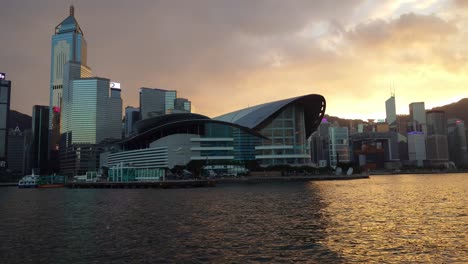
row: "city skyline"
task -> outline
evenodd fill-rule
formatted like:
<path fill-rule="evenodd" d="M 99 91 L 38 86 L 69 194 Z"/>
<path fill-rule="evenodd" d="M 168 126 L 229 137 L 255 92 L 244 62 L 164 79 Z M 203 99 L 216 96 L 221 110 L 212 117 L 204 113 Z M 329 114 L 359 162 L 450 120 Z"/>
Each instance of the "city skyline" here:
<path fill-rule="evenodd" d="M 93 65 L 93 73 L 122 83 L 123 106 L 138 106 L 139 87 L 155 87 L 178 91 L 182 97 L 190 98 L 200 113 L 214 117 L 242 108 L 283 98 L 312 93 L 321 94 L 327 99 L 327 114 L 347 118 L 385 118 L 385 106 L 382 102 L 388 99 L 392 88 L 396 90 L 396 114 L 408 114 L 408 103 L 424 101 L 427 109 L 453 102 L 468 96 L 464 84 L 467 80 L 464 41 L 466 33 L 463 28 L 468 22 L 468 3 L 464 1 L 411 1 L 298 1 L 293 5 L 279 1 L 242 2 L 204 1 L 196 4 L 188 1 L 176 1 L 156 3 L 152 1 L 139 1 L 137 5 L 123 1 L 75 2 L 75 14 L 88 42 L 88 65 Z M 49 98 L 50 35 L 57 23 L 67 16 L 69 3 L 51 0 L 39 3 L 28 1 L 4 3 L 0 12 L 0 26 L 3 42 L 0 51 L 0 71 L 7 73 L 7 79 L 12 80 L 12 98 L 11 109 L 30 114 L 33 105 L 47 105 Z"/>

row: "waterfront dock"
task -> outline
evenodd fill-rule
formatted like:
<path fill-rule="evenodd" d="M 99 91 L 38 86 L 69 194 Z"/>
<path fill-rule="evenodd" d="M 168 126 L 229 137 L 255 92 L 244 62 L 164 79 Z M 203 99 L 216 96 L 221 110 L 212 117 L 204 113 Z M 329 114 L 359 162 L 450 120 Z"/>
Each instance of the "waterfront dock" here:
<path fill-rule="evenodd" d="M 155 188 L 167 189 L 174 188 L 186 188 L 209 187 L 215 187 L 215 182 L 211 180 L 179 180 L 177 181 L 172 181 L 150 182 L 70 182 L 65 185 L 66 187 L 76 189 L 91 188 L 96 189 L 132 189 Z"/>
<path fill-rule="evenodd" d="M 343 180 L 369 179 L 369 174 L 354 174 L 352 175 L 316 175 L 294 176 L 261 176 L 251 177 L 231 178 L 217 179 L 213 180 L 218 184 L 227 183 L 253 183 L 276 182 L 289 182 L 320 181 Z"/>

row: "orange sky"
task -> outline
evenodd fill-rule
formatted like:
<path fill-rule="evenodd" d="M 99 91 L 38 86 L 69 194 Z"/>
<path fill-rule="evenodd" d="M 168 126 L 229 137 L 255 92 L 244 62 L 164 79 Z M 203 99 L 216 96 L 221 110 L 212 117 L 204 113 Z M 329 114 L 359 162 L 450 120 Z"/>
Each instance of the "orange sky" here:
<path fill-rule="evenodd" d="M 137 0 L 133 2 L 122 0 L 104 1 L 81 0 L 75 4 L 75 14 L 88 42 L 88 64 L 96 75 L 122 83 L 124 105 L 138 106 L 138 90 L 141 86 L 177 90 L 179 96 L 190 99 L 199 113 L 213 117 L 242 108 L 270 101 L 311 93 L 322 94 L 327 100 L 327 114 L 347 118 L 385 118 L 385 100 L 389 97 L 391 87 L 395 87 L 397 112 L 402 115 L 408 113 L 408 103 L 424 101 L 427 108 L 447 104 L 468 96 L 467 82 L 468 42 L 468 1 L 436 0 L 421 1 L 349 0 L 304 0 L 288 1 L 274 0 L 232 1 L 228 0 L 168 1 Z M 7 72 L 7 78 L 13 81 L 12 108 L 30 115 L 33 104 L 48 105 L 49 97 L 50 40 L 54 27 L 68 15 L 68 2 L 56 0 L 25 0 L 4 2 L 0 11 L 0 30 L 2 37 L 0 48 L 0 72 Z"/>

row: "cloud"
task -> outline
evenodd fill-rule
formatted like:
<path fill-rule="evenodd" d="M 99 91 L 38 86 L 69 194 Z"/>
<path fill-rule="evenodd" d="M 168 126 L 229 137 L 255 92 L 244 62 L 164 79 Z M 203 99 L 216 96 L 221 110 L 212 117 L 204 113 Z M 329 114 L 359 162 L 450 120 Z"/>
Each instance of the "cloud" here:
<path fill-rule="evenodd" d="M 392 48 L 410 47 L 416 44 L 428 44 L 434 42 L 440 42 L 444 41 L 446 37 L 456 34 L 458 31 L 455 25 L 449 22 L 443 20 L 435 15 L 421 15 L 411 13 L 401 15 L 399 18 L 389 21 L 378 19 L 367 23 L 359 24 L 353 29 L 348 32 L 347 38 L 354 43 L 365 48 L 383 48 L 387 47 Z"/>
<path fill-rule="evenodd" d="M 293 1 L 272 0 L 236 1 L 225 0 L 173 1 L 142 0 L 131 2 L 123 0 L 105 1 L 80 0 L 75 6 L 75 14 L 88 42 L 88 63 L 96 75 L 121 82 L 124 105 L 138 106 L 138 89 L 143 86 L 178 90 L 178 96 L 189 98 L 201 113 L 215 116 L 247 106 L 309 93 L 323 94 L 327 98 L 328 112 L 339 115 L 355 112 L 359 114 L 378 110 L 389 82 L 392 78 L 420 93 L 429 80 L 421 81 L 422 76 L 437 77 L 437 84 L 443 83 L 444 78 L 454 78 L 446 92 L 458 93 L 454 87 L 465 79 L 461 76 L 455 77 L 455 73 L 463 73 L 465 66 L 465 41 L 458 22 L 441 18 L 438 14 L 416 13 L 420 9 L 435 6 L 432 2 L 422 6 L 416 1 L 398 3 L 386 1 L 297 0 Z M 55 26 L 68 15 L 68 4 L 60 0 L 6 1 L 0 10 L 0 30 L 2 34 L 2 48 L 0 52 L 0 71 L 5 71 L 13 81 L 13 108 L 30 114 L 32 104 L 48 104 L 49 96 L 50 39 Z M 369 100 L 377 101 L 369 108 Z M 408 93 L 408 99 L 418 95 Z M 376 16 L 381 11 L 387 15 Z M 435 75 L 433 71 L 444 71 Z"/>

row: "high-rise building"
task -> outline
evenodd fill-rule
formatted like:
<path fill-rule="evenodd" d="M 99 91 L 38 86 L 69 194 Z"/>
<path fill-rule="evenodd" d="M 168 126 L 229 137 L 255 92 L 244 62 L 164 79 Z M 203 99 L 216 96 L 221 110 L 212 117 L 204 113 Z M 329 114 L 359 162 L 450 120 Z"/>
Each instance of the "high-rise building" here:
<path fill-rule="evenodd" d="M 121 140 L 122 102 L 120 94 L 120 88 L 116 88 L 114 83 L 111 83 L 109 79 L 95 77 L 72 80 L 65 93 L 71 93 L 71 101 L 67 102 L 71 105 L 64 108 L 71 110 L 67 115 L 71 118 L 66 128 L 63 132 L 60 154 L 60 171 L 65 175 L 72 175 L 83 174 L 87 171 L 97 171 L 99 162 L 100 143 L 107 140 Z"/>
<path fill-rule="evenodd" d="M 64 66 L 64 72 L 62 96 L 62 106 L 61 110 L 60 127 L 60 132 L 61 138 L 64 133 L 71 131 L 71 124 L 72 120 L 71 115 L 71 110 L 73 99 L 73 87 L 72 82 L 79 79 L 92 77 L 91 69 L 88 67 L 76 62 L 68 61 Z"/>
<path fill-rule="evenodd" d="M 468 155 L 466 134 L 465 132 L 466 130 L 465 125 L 463 120 L 456 118 L 452 118 L 448 120 L 448 133 L 449 155 L 449 159 L 454 162 L 457 167 L 468 167 Z"/>
<path fill-rule="evenodd" d="M 136 122 L 140 120 L 140 109 L 135 107 L 127 106 L 125 110 L 125 126 L 124 124 L 125 137 L 129 137 L 134 131 L 133 132 L 133 127 Z"/>
<path fill-rule="evenodd" d="M 25 158 L 27 142 L 25 142 L 25 136 L 18 126 L 14 129 L 10 129 L 8 135 L 8 154 L 7 158 L 8 168 L 10 172 L 14 175 L 25 175 Z"/>
<path fill-rule="evenodd" d="M 6 76 L 4 73 L 0 73 L 0 171 L 8 169 L 7 159 L 8 143 L 8 126 L 10 106 L 11 82 L 12 81 L 6 80 Z"/>
<path fill-rule="evenodd" d="M 331 167 L 336 167 L 340 163 L 350 163 L 350 153 L 349 142 L 348 127 L 329 127 L 329 157 Z"/>
<path fill-rule="evenodd" d="M 33 106 L 32 119 L 32 135 L 31 158 L 31 167 L 36 174 L 42 175 L 48 173 L 48 136 L 49 114 L 49 106 L 44 106 L 37 105 Z"/>
<path fill-rule="evenodd" d="M 70 61 L 78 63 L 85 66 L 87 63 L 87 45 L 82 31 L 74 15 L 74 7 L 70 5 L 70 12 L 68 17 L 55 27 L 55 32 L 52 38 L 50 77 L 50 99 L 49 122 L 49 146 L 51 151 L 50 158 L 54 160 L 59 147 L 60 139 L 60 131 L 62 104 L 62 99 L 64 84 L 64 80 L 67 80 L 67 74 L 65 64 Z"/>
<path fill-rule="evenodd" d="M 408 152 L 409 160 L 415 162 L 418 167 L 422 167 L 424 163 L 424 160 L 426 160 L 426 153 L 425 134 L 422 132 L 413 131 L 415 132 L 412 132 L 408 133 Z"/>
<path fill-rule="evenodd" d="M 427 112 L 426 116 L 427 124 L 427 141 L 426 143 L 427 159 L 431 161 L 448 161 L 449 157 L 448 151 L 447 132 L 447 122 L 444 111 L 439 111 L 433 110 Z"/>
<path fill-rule="evenodd" d="M 418 102 L 414 103 L 409 104 L 409 110 L 410 114 L 411 124 L 410 126 L 412 131 L 425 132 L 423 133 L 427 134 L 426 119 L 426 115 L 424 102 Z"/>
<path fill-rule="evenodd" d="M 395 97 L 392 93 L 392 96 L 385 102 L 386 110 L 386 121 L 389 125 L 392 128 L 396 127 L 396 118 L 397 120 L 396 112 Z"/>
<path fill-rule="evenodd" d="M 177 92 L 174 90 L 166 90 L 154 88 L 149 88 L 142 87 L 140 90 L 140 107 L 141 121 L 148 118 L 162 115 L 171 113 L 175 108 L 175 100 L 177 97 Z"/>

